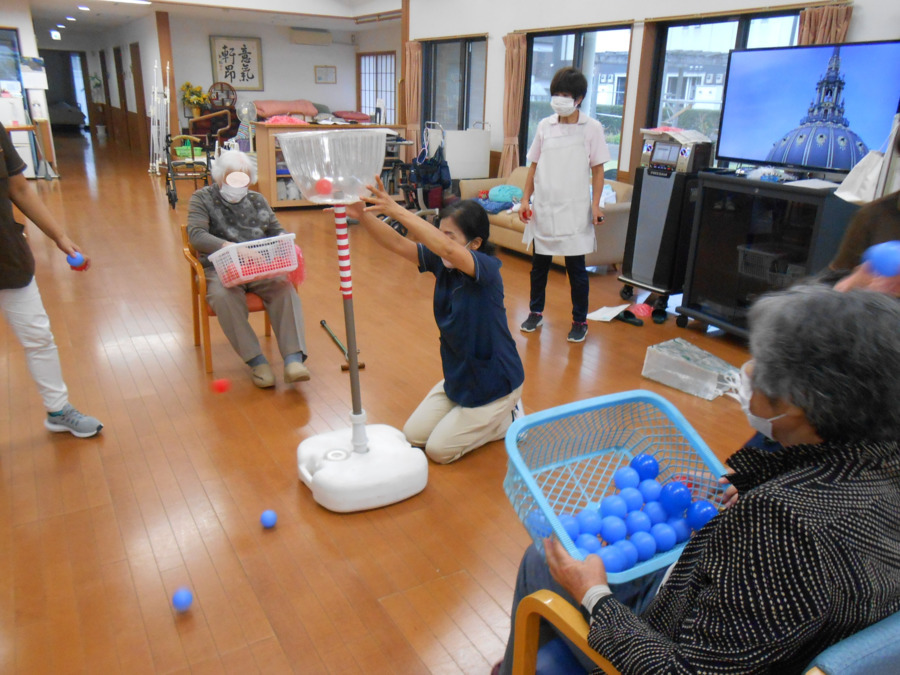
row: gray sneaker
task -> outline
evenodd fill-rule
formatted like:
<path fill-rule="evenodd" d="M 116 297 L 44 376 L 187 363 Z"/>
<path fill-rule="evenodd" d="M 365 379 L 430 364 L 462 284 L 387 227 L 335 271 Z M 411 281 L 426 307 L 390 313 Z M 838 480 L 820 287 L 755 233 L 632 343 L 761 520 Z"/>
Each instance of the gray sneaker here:
<path fill-rule="evenodd" d="M 47 416 L 44 423 L 47 429 L 54 432 L 68 432 L 79 438 L 87 438 L 97 435 L 104 426 L 98 419 L 82 414 L 70 404 L 66 404 L 59 415 Z"/>
<path fill-rule="evenodd" d="M 520 331 L 527 333 L 533 332 L 542 325 L 542 314 L 535 312 L 531 312 L 526 319 L 520 326 Z"/>

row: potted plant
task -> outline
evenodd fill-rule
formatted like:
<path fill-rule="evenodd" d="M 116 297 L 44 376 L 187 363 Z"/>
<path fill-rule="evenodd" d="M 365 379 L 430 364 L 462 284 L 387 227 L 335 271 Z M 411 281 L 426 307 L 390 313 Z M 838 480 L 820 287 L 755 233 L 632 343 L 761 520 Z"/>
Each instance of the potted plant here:
<path fill-rule="evenodd" d="M 209 96 L 200 85 L 193 85 L 188 81 L 181 85 L 180 89 L 182 102 L 186 110 L 190 110 L 191 117 L 199 117 L 203 108 L 209 104 Z"/>

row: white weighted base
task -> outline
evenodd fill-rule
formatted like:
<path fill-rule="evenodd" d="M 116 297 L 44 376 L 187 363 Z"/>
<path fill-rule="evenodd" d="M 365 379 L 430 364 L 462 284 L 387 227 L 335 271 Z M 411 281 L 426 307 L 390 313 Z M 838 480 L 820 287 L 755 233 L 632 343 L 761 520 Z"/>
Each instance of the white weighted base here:
<path fill-rule="evenodd" d="M 368 453 L 353 452 L 351 427 L 314 436 L 300 443 L 297 450 L 300 480 L 309 487 L 316 502 L 333 512 L 352 512 L 377 508 L 401 501 L 421 492 L 427 484 L 428 462 L 423 451 L 410 445 L 401 431 L 387 425 L 365 425 Z"/>

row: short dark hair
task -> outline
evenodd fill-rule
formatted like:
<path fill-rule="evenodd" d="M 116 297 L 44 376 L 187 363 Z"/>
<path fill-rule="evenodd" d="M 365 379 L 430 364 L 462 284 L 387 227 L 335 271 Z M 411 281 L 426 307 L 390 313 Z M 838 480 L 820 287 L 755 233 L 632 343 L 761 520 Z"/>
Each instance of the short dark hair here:
<path fill-rule="evenodd" d="M 550 84 L 550 91 L 551 95 L 558 95 L 563 93 L 572 95 L 574 99 L 583 99 L 587 91 L 587 80 L 583 73 L 574 67 L 565 67 L 556 72 Z"/>
<path fill-rule="evenodd" d="M 477 238 L 481 238 L 481 244 L 477 250 L 488 255 L 494 255 L 495 249 L 493 242 L 489 242 L 490 230 L 490 224 L 487 212 L 481 205 L 472 200 L 463 200 L 452 203 L 440 212 L 441 219 L 448 217 L 452 218 L 463 234 L 467 243 Z"/>

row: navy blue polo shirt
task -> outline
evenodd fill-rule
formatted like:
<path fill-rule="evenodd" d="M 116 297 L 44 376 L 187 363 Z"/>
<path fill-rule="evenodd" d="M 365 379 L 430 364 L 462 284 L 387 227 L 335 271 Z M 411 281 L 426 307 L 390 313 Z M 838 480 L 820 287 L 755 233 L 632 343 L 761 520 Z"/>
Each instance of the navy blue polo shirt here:
<path fill-rule="evenodd" d="M 475 251 L 471 251 L 475 264 L 475 276 L 471 277 L 455 269 L 446 269 L 441 258 L 422 245 L 418 243 L 419 271 L 435 274 L 435 285 L 433 306 L 435 319 L 440 332 L 440 349 L 444 378 L 444 392 L 452 401 L 464 407 L 480 407 L 508 395 L 524 382 L 524 368 L 509 330 L 504 301 L 503 281 L 500 272 L 501 262 L 494 257 Z"/>

